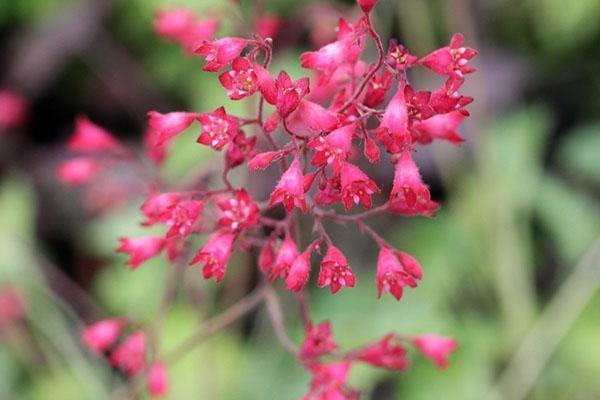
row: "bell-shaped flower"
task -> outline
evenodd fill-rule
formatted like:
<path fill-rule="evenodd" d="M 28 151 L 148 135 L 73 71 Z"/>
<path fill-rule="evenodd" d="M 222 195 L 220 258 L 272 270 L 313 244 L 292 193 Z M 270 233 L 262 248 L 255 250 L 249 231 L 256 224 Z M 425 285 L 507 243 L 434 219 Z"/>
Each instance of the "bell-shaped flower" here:
<path fill-rule="evenodd" d="M 303 360 L 311 359 L 330 354 L 339 347 L 333 339 L 331 324 L 327 320 L 315 326 L 309 324 L 306 330 L 306 336 L 298 354 L 299 358 Z"/>
<path fill-rule="evenodd" d="M 238 131 L 238 123 L 236 119 L 227 114 L 224 107 L 219 107 L 211 113 L 200 114 L 198 117 L 202 127 L 202 132 L 198 138 L 197 142 L 205 145 L 210 146 L 216 150 L 220 150 L 234 138 Z"/>
<path fill-rule="evenodd" d="M 77 116 L 75 123 L 75 132 L 69 139 L 67 142 L 67 146 L 71 151 L 78 152 L 91 153 L 111 151 L 118 151 L 122 148 L 119 143 L 108 131 L 93 123 L 85 116 Z"/>
<path fill-rule="evenodd" d="M 452 338 L 443 337 L 434 335 L 423 335 L 414 338 L 411 340 L 413 344 L 423 355 L 436 363 L 439 368 L 445 368 L 448 363 L 448 355 L 456 349 L 458 345 L 457 341 Z"/>
<path fill-rule="evenodd" d="M 130 376 L 134 376 L 144 368 L 146 355 L 146 338 L 143 332 L 139 331 L 133 333 L 122 343 L 114 350 L 110 357 L 110 361 L 113 366 L 120 369 L 128 375 Z"/>
<path fill-rule="evenodd" d="M 199 54 L 205 57 L 206 62 L 203 68 L 206 71 L 216 72 L 232 62 L 235 59 L 240 56 L 241 53 L 248 44 L 248 40 L 240 38 L 230 37 L 226 37 L 212 41 L 206 41 L 195 50 L 195 53 Z"/>
<path fill-rule="evenodd" d="M 283 174 L 271 195 L 269 204 L 273 205 L 280 202 L 285 206 L 286 211 L 291 212 L 296 207 L 300 208 L 305 214 L 307 210 L 307 205 L 304 196 L 303 176 L 297 156 L 287 170 Z"/>
<path fill-rule="evenodd" d="M 164 114 L 154 111 L 148 112 L 150 128 L 154 131 L 157 137 L 156 141 L 156 145 L 161 145 L 169 142 L 172 138 L 186 130 L 199 116 L 200 114 L 184 112 L 172 112 Z"/>
<path fill-rule="evenodd" d="M 249 229 L 254 227 L 258 224 L 259 216 L 259 208 L 249 195 L 245 189 L 237 189 L 233 197 L 221 200 L 217 204 L 220 210 L 220 217 L 218 223 L 221 226 L 233 232 L 236 232 L 242 229 Z"/>
<path fill-rule="evenodd" d="M 339 173 L 343 163 L 347 158 L 351 150 L 352 140 L 355 128 L 355 124 L 350 124 L 337 129 L 324 136 L 319 136 L 313 139 L 309 142 L 307 147 L 315 152 L 312 161 L 312 165 L 332 165 L 335 173 Z"/>
<path fill-rule="evenodd" d="M 257 91 L 258 87 L 258 79 L 253 64 L 247 58 L 239 57 L 233 61 L 231 70 L 222 73 L 219 77 L 219 81 L 227 91 L 228 97 L 233 100 L 238 100 L 251 95 Z"/>
<path fill-rule="evenodd" d="M 477 51 L 471 48 L 463 46 L 464 38 L 462 34 L 458 33 L 452 37 L 449 45 L 434 51 L 420 60 L 418 62 L 436 73 L 446 75 L 456 75 L 461 76 L 475 71 L 474 67 L 467 66 L 468 62 L 477 55 Z"/>
<path fill-rule="evenodd" d="M 375 182 L 371 179 L 357 167 L 345 161 L 341 168 L 340 177 L 342 201 L 347 212 L 351 208 L 353 204 L 361 204 L 366 208 L 370 208 L 372 204 L 371 195 L 380 191 Z"/>
<path fill-rule="evenodd" d="M 204 245 L 201 250 L 197 253 L 190 263 L 190 265 L 198 264 L 199 263 L 203 265 L 203 275 L 205 279 L 209 279 L 214 276 L 217 283 L 224 277 L 228 259 L 233 249 L 233 246 L 236 235 L 229 232 L 219 231 L 212 235 Z"/>
<path fill-rule="evenodd" d="M 120 243 L 119 247 L 117 248 L 117 252 L 128 254 L 130 258 L 126 263 L 131 269 L 135 269 L 144 262 L 160 254 L 165 245 L 165 238 L 161 237 L 154 237 L 144 236 L 146 237 L 130 238 L 126 238 L 124 237 L 119 239 Z"/>
<path fill-rule="evenodd" d="M 277 278 L 286 278 L 291 267 L 294 262 L 298 257 L 298 249 L 292 237 L 288 235 L 285 239 L 280 248 L 274 263 L 269 272 L 268 278 L 270 282 L 274 281 Z"/>
<path fill-rule="evenodd" d="M 398 252 L 384 246 L 380 250 L 378 258 L 376 281 L 378 292 L 378 297 L 380 297 L 384 291 L 391 293 L 397 300 L 401 300 L 404 286 L 417 287 L 417 281 L 422 278 L 422 271 L 417 261 L 412 257 L 406 253 Z"/>
<path fill-rule="evenodd" d="M 352 270 L 349 268 L 348 263 L 343 253 L 336 246 L 330 246 L 320 265 L 320 271 L 318 279 L 318 286 L 321 287 L 330 286 L 331 293 L 335 294 L 340 290 L 342 286 L 350 287 L 354 287 L 356 282 L 355 276 Z"/>
<path fill-rule="evenodd" d="M 86 327 L 81 334 L 81 338 L 83 342 L 90 350 L 94 354 L 99 355 L 110 349 L 117 341 L 126 323 L 121 319 L 115 318 L 113 319 L 108 319 L 102 320 Z"/>

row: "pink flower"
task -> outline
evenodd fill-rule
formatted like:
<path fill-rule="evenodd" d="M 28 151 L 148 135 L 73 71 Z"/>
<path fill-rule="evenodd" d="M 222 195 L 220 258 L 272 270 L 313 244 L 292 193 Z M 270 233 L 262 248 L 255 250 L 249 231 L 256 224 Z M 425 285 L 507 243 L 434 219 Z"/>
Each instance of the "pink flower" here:
<path fill-rule="evenodd" d="M 140 224 L 144 226 L 150 226 L 156 223 L 165 223 L 165 218 L 169 209 L 178 203 L 183 198 L 183 194 L 175 192 L 159 193 L 152 192 L 140 208 L 141 212 L 148 218 Z"/>
<path fill-rule="evenodd" d="M 326 363 L 316 363 L 309 366 L 310 371 L 313 377 L 310 386 L 310 391 L 308 395 L 303 398 L 303 400 L 343 400 L 358 399 L 358 396 L 348 393 L 349 391 L 345 386 L 350 371 L 351 363 L 346 361 L 341 362 Z"/>
<path fill-rule="evenodd" d="M 186 35 L 195 20 L 195 15 L 189 10 L 182 8 L 173 8 L 171 9 L 167 9 L 157 12 L 154 22 L 154 30 L 157 35 L 174 41 L 181 41 Z"/>
<path fill-rule="evenodd" d="M 259 216 L 259 208 L 244 189 L 239 189 L 235 191 L 235 197 L 233 197 L 219 201 L 217 204 L 221 212 L 219 220 L 219 225 L 233 232 L 236 232 L 243 229 L 249 229 L 254 227 L 258 224 Z"/>
<path fill-rule="evenodd" d="M 430 105 L 437 114 L 443 114 L 455 111 L 459 112 L 465 116 L 469 116 L 469 112 L 464 108 L 473 101 L 473 98 L 468 96 L 463 96 L 458 93 L 458 90 L 464 81 L 463 77 L 453 75 L 448 77 L 443 87 L 433 92 L 431 96 Z"/>
<path fill-rule="evenodd" d="M 24 295 L 18 287 L 6 285 L 0 288 L 0 334 L 3 329 L 11 325 L 24 317 L 26 309 L 26 300 Z"/>
<path fill-rule="evenodd" d="M 309 78 L 301 78 L 294 83 L 285 71 L 281 71 L 276 81 L 276 97 L 275 104 L 280 117 L 285 118 L 298 107 L 302 99 L 309 91 Z M 263 94 L 267 100 L 268 95 Z"/>
<path fill-rule="evenodd" d="M 140 237 L 136 238 L 119 238 L 120 244 L 116 251 L 123 253 L 128 254 L 130 258 L 126 263 L 131 269 L 135 269 L 144 262 L 158 255 L 162 250 L 165 244 L 165 239 L 162 237 Z"/>
<path fill-rule="evenodd" d="M 296 292 L 300 292 L 303 288 L 309 277 L 310 267 L 310 258 L 311 254 L 314 249 L 314 244 L 310 244 L 305 251 L 298 256 L 290 266 L 286 279 L 286 289 Z"/>
<path fill-rule="evenodd" d="M 431 143 L 435 139 L 446 140 L 454 144 L 458 144 L 464 141 L 464 138 L 456 132 L 457 128 L 464 119 L 464 115 L 458 112 L 452 112 L 445 114 L 437 115 L 417 123 L 412 126 L 413 137 L 420 143 L 427 144 Z"/>
<path fill-rule="evenodd" d="M 236 235 L 228 232 L 217 232 L 211 236 L 202 248 L 191 261 L 189 265 L 193 265 L 199 263 L 203 265 L 203 275 L 205 279 L 209 279 L 214 276 L 217 283 L 224 277 L 228 259 L 233 249 L 233 245 Z"/>
<path fill-rule="evenodd" d="M 367 159 L 370 163 L 378 163 L 380 159 L 380 151 L 375 141 L 371 138 L 369 134 L 365 132 L 364 137 L 364 154 Z"/>
<path fill-rule="evenodd" d="M 392 99 L 388 104 L 385 110 L 380 126 L 375 130 L 378 140 L 385 145 L 389 153 L 394 154 L 400 152 L 405 146 L 413 144 L 408 128 L 408 115 L 406 101 L 404 94 L 404 83 L 400 82 L 396 93 Z"/>
<path fill-rule="evenodd" d="M 266 15 L 262 15 L 257 18 L 254 23 L 254 30 L 260 37 L 265 38 L 275 38 L 283 26 L 284 21 L 280 16 L 267 14 Z"/>
<path fill-rule="evenodd" d="M 170 206 L 160 219 L 170 228 L 166 235 L 167 239 L 175 236 L 188 236 L 192 231 L 193 227 L 204 207 L 204 202 L 195 200 L 191 200 L 189 201 L 184 201 Z"/>
<path fill-rule="evenodd" d="M 85 152 L 90 153 L 108 151 L 117 151 L 120 149 L 120 145 L 117 140 L 113 138 L 109 132 L 92 122 L 86 116 L 78 116 L 75 122 L 75 132 L 70 138 L 67 143 L 68 148 L 72 151 L 79 152 Z"/>
<path fill-rule="evenodd" d="M 408 286 L 413 288 L 417 286 L 416 280 L 422 279 L 422 272 L 420 266 L 416 260 L 409 255 L 405 253 L 394 251 L 386 247 L 381 247 L 378 258 L 376 281 L 378 292 L 380 298 L 384 290 L 392 294 L 397 300 L 401 299 L 403 292 L 403 287 Z"/>
<path fill-rule="evenodd" d="M 183 45 L 187 53 L 194 54 L 196 49 L 206 41 L 212 39 L 217 31 L 219 26 L 219 20 L 212 18 L 207 18 L 202 20 L 197 20 L 192 23 L 181 37 L 177 41 Z"/>
<path fill-rule="evenodd" d="M 418 58 L 410 54 L 406 48 L 406 47 L 399 43 L 394 39 L 390 39 L 388 47 L 388 51 L 386 57 L 386 64 L 395 70 L 400 72 L 404 71 L 413 66 L 417 62 Z"/>
<path fill-rule="evenodd" d="M 282 278 L 286 278 L 291 267 L 294 262 L 298 257 L 298 250 L 296 245 L 293 239 L 288 235 L 285 239 L 277 255 L 275 262 L 269 272 L 268 279 L 270 283 L 279 277 Z"/>
<path fill-rule="evenodd" d="M 205 57 L 206 63 L 202 70 L 215 72 L 223 68 L 237 58 L 248 44 L 248 40 L 240 38 L 227 37 L 212 41 L 206 41 L 194 52 Z"/>
<path fill-rule="evenodd" d="M 426 357 L 434 361 L 439 368 L 445 368 L 448 363 L 447 356 L 457 348 L 458 344 L 455 339 L 432 335 L 423 335 L 412 339 L 413 345 Z"/>
<path fill-rule="evenodd" d="M 399 337 L 393 334 L 389 334 L 377 342 L 371 345 L 365 347 L 353 356 L 357 359 L 377 367 L 385 368 L 394 370 L 403 371 L 407 369 L 409 365 L 409 362 L 406 356 L 407 352 L 406 348 L 403 346 Z"/>
<path fill-rule="evenodd" d="M 382 104 L 385 100 L 388 91 L 392 84 L 393 80 L 393 74 L 389 70 L 385 69 L 378 75 L 374 75 L 368 83 L 363 101 L 363 104 L 368 107 L 374 108 Z"/>
<path fill-rule="evenodd" d="M 336 294 L 342 286 L 350 287 L 354 287 L 356 282 L 355 276 L 349 266 L 344 254 L 335 246 L 330 246 L 324 258 L 321 263 L 318 281 L 318 286 L 321 287 L 330 286 L 331 293 Z"/>
<path fill-rule="evenodd" d="M 306 330 L 306 337 L 299 351 L 299 359 L 310 359 L 330 354 L 339 347 L 338 346 L 333 339 L 331 326 L 329 321 L 325 321 L 316 326 L 309 325 Z"/>
<path fill-rule="evenodd" d="M 236 119 L 228 115 L 227 114 L 224 107 L 219 107 L 211 113 L 201 114 L 198 117 L 202 127 L 202 132 L 196 142 L 213 147 L 215 150 L 219 150 L 231 141 L 237 133 L 238 125 Z"/>
<path fill-rule="evenodd" d="M 16 92 L 5 89 L 0 91 L 0 133 L 6 130 L 17 128 L 25 123 L 28 115 L 28 105 L 26 99 L 21 95 Z"/>
<path fill-rule="evenodd" d="M 388 210 L 405 215 L 422 215 L 434 218 L 436 209 L 439 209 L 439 204 L 430 199 L 430 192 L 426 185 L 422 182 L 419 171 L 410 154 L 410 150 L 404 150 L 399 160 L 396 164 L 396 169 L 393 186 L 388 204 Z"/>
<path fill-rule="evenodd" d="M 334 130 L 338 124 L 338 120 L 335 115 L 318 104 L 307 100 L 302 99 L 299 103 L 297 109 L 290 114 L 289 119 L 289 123 L 297 134 L 308 134 L 309 136 L 326 131 Z"/>
<path fill-rule="evenodd" d="M 430 101 L 431 93 L 427 91 L 415 91 L 410 85 L 406 85 L 404 89 L 407 111 L 409 119 L 411 123 L 427 119 L 434 115 L 434 111 L 430 105 Z"/>
<path fill-rule="evenodd" d="M 260 268 L 263 273 L 268 274 L 270 271 L 275 261 L 276 257 L 275 251 L 271 239 L 265 243 L 260 252 L 258 260 L 258 264 Z"/>
<path fill-rule="evenodd" d="M 83 157 L 78 157 L 66 161 L 59 165 L 57 172 L 58 178 L 64 183 L 71 186 L 78 186 L 89 182 L 93 178 L 94 178 L 101 168 L 100 162 L 94 159 Z"/>
<path fill-rule="evenodd" d="M 128 375 L 131 376 L 135 375 L 142 370 L 145 364 L 146 340 L 144 333 L 138 331 L 131 334 L 122 344 L 117 347 L 110 357 L 110 361 L 113 366 L 122 370 Z"/>
<path fill-rule="evenodd" d="M 307 210 L 307 205 L 304 196 L 304 192 L 303 177 L 298 158 L 296 157 L 288 169 L 281 177 L 277 185 L 271 195 L 269 203 L 271 206 L 279 202 L 283 203 L 287 212 L 291 212 L 296 207 L 300 208 L 305 214 Z"/>
<path fill-rule="evenodd" d="M 286 152 L 280 151 L 270 151 L 266 152 L 260 153 L 250 160 L 247 165 L 249 170 L 263 169 L 267 168 L 272 162 L 277 160 L 284 156 Z"/>
<path fill-rule="evenodd" d="M 371 11 L 374 7 L 377 2 L 377 0 L 358 0 L 358 3 L 362 11 L 366 14 L 370 13 Z"/>
<path fill-rule="evenodd" d="M 256 143 L 257 138 L 256 136 L 246 137 L 244 132 L 240 130 L 234 137 L 228 147 L 225 155 L 226 157 L 226 166 L 230 169 L 242 164 L 247 159 L 251 157 L 256 153 L 254 148 Z"/>
<path fill-rule="evenodd" d="M 110 349 L 115 344 L 119 337 L 119 336 L 125 325 L 124 321 L 120 319 L 105 319 L 86 327 L 81 334 L 81 338 L 85 345 L 95 354 L 99 355 Z"/>
<path fill-rule="evenodd" d="M 227 89 L 227 96 L 233 100 L 238 100 L 251 95 L 257 91 L 258 87 L 257 82 L 258 79 L 254 69 L 253 65 L 247 58 L 239 57 L 232 62 L 232 69 L 223 73 L 219 76 L 219 80 L 225 89 Z"/>
<path fill-rule="evenodd" d="M 167 370 L 165 365 L 161 362 L 155 362 L 151 367 L 147 377 L 147 386 L 149 394 L 154 397 L 161 397 L 167 395 L 169 388 L 169 379 Z"/>
<path fill-rule="evenodd" d="M 457 33 L 452 38 L 449 46 L 443 47 L 431 53 L 420 60 L 418 62 L 436 73 L 446 75 L 455 75 L 462 76 L 466 74 L 474 72 L 475 68 L 466 65 L 469 61 L 477 55 L 477 51 L 471 48 L 463 47 L 464 39 L 463 34 Z"/>
<path fill-rule="evenodd" d="M 156 164 L 160 165 L 164 160 L 167 155 L 169 148 L 169 143 L 159 143 L 160 138 L 159 133 L 148 127 L 145 131 L 143 139 L 144 143 L 144 147 L 146 155 Z"/>
<path fill-rule="evenodd" d="M 339 128 L 331 132 L 325 136 L 320 136 L 313 139 L 309 142 L 307 147 L 315 151 L 312 161 L 312 165 L 332 165 L 335 173 L 339 173 L 343 164 L 351 150 L 352 140 L 355 128 L 355 124 L 351 124 Z"/>
<path fill-rule="evenodd" d="M 170 141 L 174 137 L 186 130 L 199 116 L 198 114 L 185 112 L 172 112 L 164 114 L 154 111 L 148 112 L 150 128 L 155 132 L 157 136 L 156 145 L 161 145 Z"/>
<path fill-rule="evenodd" d="M 360 203 L 366 208 L 370 208 L 372 203 L 370 195 L 381 192 L 373 180 L 372 180 L 357 167 L 345 161 L 340 171 L 341 191 L 342 201 L 347 212 L 353 205 Z"/>

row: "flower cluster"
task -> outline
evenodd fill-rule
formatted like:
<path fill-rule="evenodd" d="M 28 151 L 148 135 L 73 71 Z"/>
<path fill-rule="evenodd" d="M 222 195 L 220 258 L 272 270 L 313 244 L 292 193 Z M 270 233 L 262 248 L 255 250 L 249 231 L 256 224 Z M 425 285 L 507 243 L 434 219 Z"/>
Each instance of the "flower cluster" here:
<path fill-rule="evenodd" d="M 219 24 L 214 19 L 198 20 L 192 12 L 182 9 L 163 10 L 156 15 L 155 30 L 159 36 L 181 44 L 188 53 L 204 59 L 203 70 L 214 73 L 229 98 L 234 101 L 257 97 L 257 112 L 252 117 L 233 115 L 222 106 L 210 112 L 150 111 L 145 147 L 148 158 L 158 164 L 168 155 L 173 139 L 185 132 L 196 131 L 198 144 L 223 154 L 222 185 L 216 188 L 207 186 L 207 179 L 196 179 L 194 184 L 160 186 L 158 178 L 147 183 L 147 196 L 141 208 L 143 226 L 164 225 L 164 235 L 121 239 L 117 250 L 130 256 L 127 265 L 133 269 L 164 252 L 169 261 L 201 266 L 204 279 L 225 280 L 228 263 L 234 250 L 258 253 L 258 266 L 267 284 L 281 279 L 286 289 L 299 294 L 305 290 L 312 272 L 311 257 L 327 248 L 319 263 L 317 285 L 334 293 L 356 286 L 358 278 L 345 255 L 324 228 L 330 223 L 354 223 L 380 247 L 374 275 L 377 296 L 388 293 L 399 301 L 406 287 L 415 288 L 424 275 L 417 259 L 393 247 L 365 222 L 371 216 L 382 213 L 434 217 L 440 205 L 433 200 L 413 158 L 419 147 L 441 139 L 457 145 L 464 140 L 455 129 L 469 114 L 465 107 L 473 100 L 459 92 L 466 75 L 475 71 L 468 63 L 477 52 L 463 45 L 464 37 L 456 33 L 449 44 L 423 57 L 415 56 L 395 40 L 391 40 L 386 51 L 370 17 L 377 0 L 358 0 L 363 15 L 352 23 L 340 18 L 335 40 L 300 56 L 300 64 L 312 75 L 295 80 L 285 71 L 270 71 L 273 40 L 259 33 L 274 33 L 274 20 L 262 19 L 262 29 L 252 37 L 214 37 Z M 446 366 L 446 355 L 456 347 L 455 341 L 434 336 L 407 338 L 392 334 L 374 344 L 343 355 L 333 353 L 337 349 L 328 323 L 313 327 L 307 315 L 307 339 L 296 355 L 314 376 L 308 399 L 355 398 L 354 391 L 345 386 L 349 368 L 355 361 L 402 371 L 409 365 L 403 343 L 410 343 L 440 366 Z M 134 162 L 135 156 L 106 131 L 82 117 L 76 121 L 76 131 L 67 146 L 79 155 L 58 167 L 59 178 L 71 185 L 90 184 L 99 171 L 122 162 Z M 228 178 L 232 170 L 242 166 L 253 176 L 264 177 L 262 170 L 280 168 L 269 197 L 233 185 Z M 421 66 L 446 78 L 442 87 L 433 91 L 417 90 L 409 83 L 407 71 Z M 134 343 L 113 351 L 112 362 L 130 374 L 139 371 L 142 358 L 124 356 L 142 337 L 134 336 Z M 381 189 L 387 186 L 365 173 L 367 164 L 391 165 L 395 171 L 389 194 Z M 104 352 L 117 336 L 121 326 L 114 321 L 112 336 L 86 341 L 91 348 Z M 300 218 L 310 218 L 314 233 L 308 244 L 302 245 L 297 231 Z M 372 39 L 379 54 L 376 62 L 369 64 L 361 58 L 365 44 Z M 199 249 L 191 249 L 190 237 L 201 233 L 210 235 Z M 334 362 L 324 363 L 319 357 L 333 355 Z"/>

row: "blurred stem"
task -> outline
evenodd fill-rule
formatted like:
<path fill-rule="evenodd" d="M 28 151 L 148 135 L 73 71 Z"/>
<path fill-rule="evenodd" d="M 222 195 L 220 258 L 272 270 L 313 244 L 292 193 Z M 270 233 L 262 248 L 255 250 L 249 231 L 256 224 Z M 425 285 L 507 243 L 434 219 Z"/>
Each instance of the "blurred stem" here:
<path fill-rule="evenodd" d="M 491 394 L 489 399 L 498 399 L 521 400 L 526 396 L 535 382 L 539 377 L 545 365 L 569 329 L 600 287 L 600 239 L 599 237 L 564 282 L 520 345 L 502 374 Z"/>

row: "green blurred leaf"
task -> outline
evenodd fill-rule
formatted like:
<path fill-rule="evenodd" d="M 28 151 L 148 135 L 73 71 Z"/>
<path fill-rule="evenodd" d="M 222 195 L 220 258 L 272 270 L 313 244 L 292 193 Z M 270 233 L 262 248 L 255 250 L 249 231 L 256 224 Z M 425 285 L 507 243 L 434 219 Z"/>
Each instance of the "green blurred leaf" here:
<path fill-rule="evenodd" d="M 557 160 L 567 171 L 572 176 L 593 182 L 597 185 L 600 185 L 600 123 L 599 123 L 578 128 L 570 132 L 563 138 L 558 146 Z"/>

